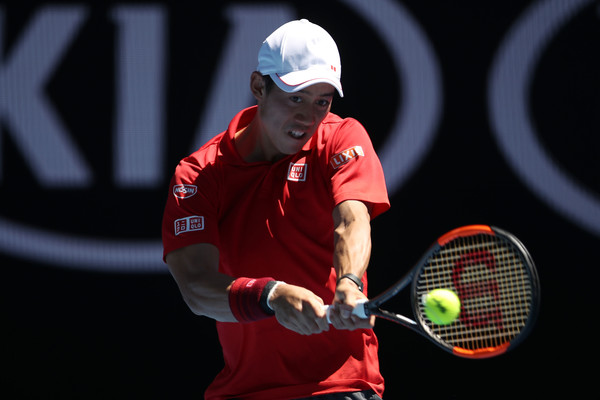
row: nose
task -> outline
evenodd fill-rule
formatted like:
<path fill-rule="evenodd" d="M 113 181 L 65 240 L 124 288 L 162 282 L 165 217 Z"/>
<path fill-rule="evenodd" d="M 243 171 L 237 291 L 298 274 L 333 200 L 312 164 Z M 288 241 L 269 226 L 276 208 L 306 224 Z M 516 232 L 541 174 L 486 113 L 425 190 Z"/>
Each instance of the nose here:
<path fill-rule="evenodd" d="M 316 118 L 316 114 L 314 108 L 309 105 L 304 105 L 297 110 L 295 117 L 296 122 L 305 126 L 309 127 L 313 125 Z"/>

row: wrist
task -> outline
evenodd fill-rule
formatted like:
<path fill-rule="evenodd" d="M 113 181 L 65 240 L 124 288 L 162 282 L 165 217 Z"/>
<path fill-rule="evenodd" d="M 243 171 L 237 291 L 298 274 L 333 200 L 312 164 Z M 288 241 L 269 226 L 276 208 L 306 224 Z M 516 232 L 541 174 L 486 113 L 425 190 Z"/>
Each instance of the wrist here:
<path fill-rule="evenodd" d="M 271 301 L 276 290 L 279 285 L 284 284 L 286 283 L 282 281 L 271 281 L 273 282 L 269 282 L 263 291 L 264 301 L 265 305 L 268 310 L 268 312 L 270 312 L 274 314 L 274 309 L 272 308 Z"/>
<path fill-rule="evenodd" d="M 337 285 L 344 279 L 351 281 L 356 285 L 361 292 L 363 292 L 363 288 L 364 288 L 362 280 L 356 275 L 351 273 L 347 273 L 338 278 L 337 283 Z"/>
<path fill-rule="evenodd" d="M 237 321 L 244 323 L 258 321 L 270 317 L 275 313 L 267 306 L 268 295 L 274 285 L 277 281 L 270 277 L 260 278 L 253 278 L 239 277 L 232 284 L 229 291 L 229 303 L 230 309 Z"/>

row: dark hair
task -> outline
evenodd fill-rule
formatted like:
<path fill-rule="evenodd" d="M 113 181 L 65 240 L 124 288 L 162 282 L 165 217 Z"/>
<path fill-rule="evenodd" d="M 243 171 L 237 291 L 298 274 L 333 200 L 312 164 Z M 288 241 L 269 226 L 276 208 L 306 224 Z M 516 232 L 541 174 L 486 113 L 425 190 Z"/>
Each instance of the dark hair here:
<path fill-rule="evenodd" d="M 272 78 L 268 75 L 263 75 L 263 77 L 265 85 L 265 90 L 266 94 L 269 94 L 275 84 Z"/>

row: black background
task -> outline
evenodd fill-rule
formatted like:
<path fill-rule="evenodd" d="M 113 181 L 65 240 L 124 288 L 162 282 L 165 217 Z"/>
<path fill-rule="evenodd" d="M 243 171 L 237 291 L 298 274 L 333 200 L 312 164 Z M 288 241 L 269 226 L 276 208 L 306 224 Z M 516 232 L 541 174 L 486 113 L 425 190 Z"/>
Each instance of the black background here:
<path fill-rule="evenodd" d="M 373 221 L 373 251 L 370 272 L 370 292 L 377 293 L 402 275 L 436 237 L 457 226 L 475 223 L 496 225 L 516 234 L 527 245 L 538 267 L 542 291 L 542 308 L 534 331 L 518 349 L 493 360 L 464 360 L 451 356 L 409 331 L 380 320 L 375 328 L 380 340 L 381 369 L 387 381 L 385 398 L 535 398 L 551 393 L 567 393 L 569 398 L 596 391 L 594 364 L 599 351 L 595 343 L 597 262 L 594 253 L 599 237 L 558 213 L 517 178 L 493 140 L 487 107 L 488 76 L 498 46 L 518 18 L 535 2 L 412 0 L 402 2 L 426 32 L 438 59 L 442 73 L 443 110 L 434 145 L 411 178 L 391 198 L 392 210 Z M 142 398 L 151 399 L 199 398 L 222 364 L 213 321 L 192 315 L 183 302 L 169 273 L 121 273 L 87 272 L 46 262 L 27 261 L 8 254 L 0 254 L 3 275 L 0 284 L 2 382 L 0 392 L 3 398 L 72 399 Z M 110 140 L 113 72 L 112 29 L 105 16 L 112 3 L 87 3 L 91 14 L 71 50 L 45 89 L 97 173 L 93 188 L 83 191 L 38 189 L 35 196 L 20 197 L 14 186 L 25 183 L 35 188 L 38 184 L 8 134 L 0 114 L 2 176 L 0 204 L 1 215 L 67 232 L 105 237 L 160 237 L 160 222 L 170 173 L 179 159 L 189 152 L 190 139 L 204 103 L 211 100 L 205 96 L 228 23 L 221 13 L 226 3 L 163 3 L 169 13 L 169 57 L 166 100 L 168 137 L 164 185 L 156 190 L 122 190 L 111 186 Z M 530 90 L 529 106 L 539 138 L 554 161 L 597 197 L 600 191 L 599 134 L 599 2 L 591 2 L 555 38 L 541 56 Z M 360 16 L 342 2 L 292 2 L 299 15 L 324 26 L 337 41 L 342 57 L 345 98 L 334 100 L 333 112 L 357 118 L 365 125 L 377 147 L 382 145 L 396 109 L 403 100 L 392 82 L 369 70 L 373 60 L 392 66 L 381 42 L 363 43 L 376 35 Z M 0 2 L 5 14 L 4 55 L 36 9 L 48 3 Z M 407 299 L 400 298 L 395 305 L 407 313 Z M 123 196 L 136 196 L 135 208 Z"/>

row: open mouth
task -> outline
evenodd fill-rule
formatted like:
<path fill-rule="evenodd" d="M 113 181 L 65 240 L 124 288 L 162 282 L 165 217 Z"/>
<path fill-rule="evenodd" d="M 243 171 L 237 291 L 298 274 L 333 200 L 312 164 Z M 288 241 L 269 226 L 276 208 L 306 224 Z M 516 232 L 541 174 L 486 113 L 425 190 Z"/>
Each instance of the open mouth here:
<path fill-rule="evenodd" d="M 288 135 L 293 138 L 296 139 L 301 139 L 305 136 L 306 132 L 294 130 L 290 130 L 292 131 L 288 131 Z"/>

